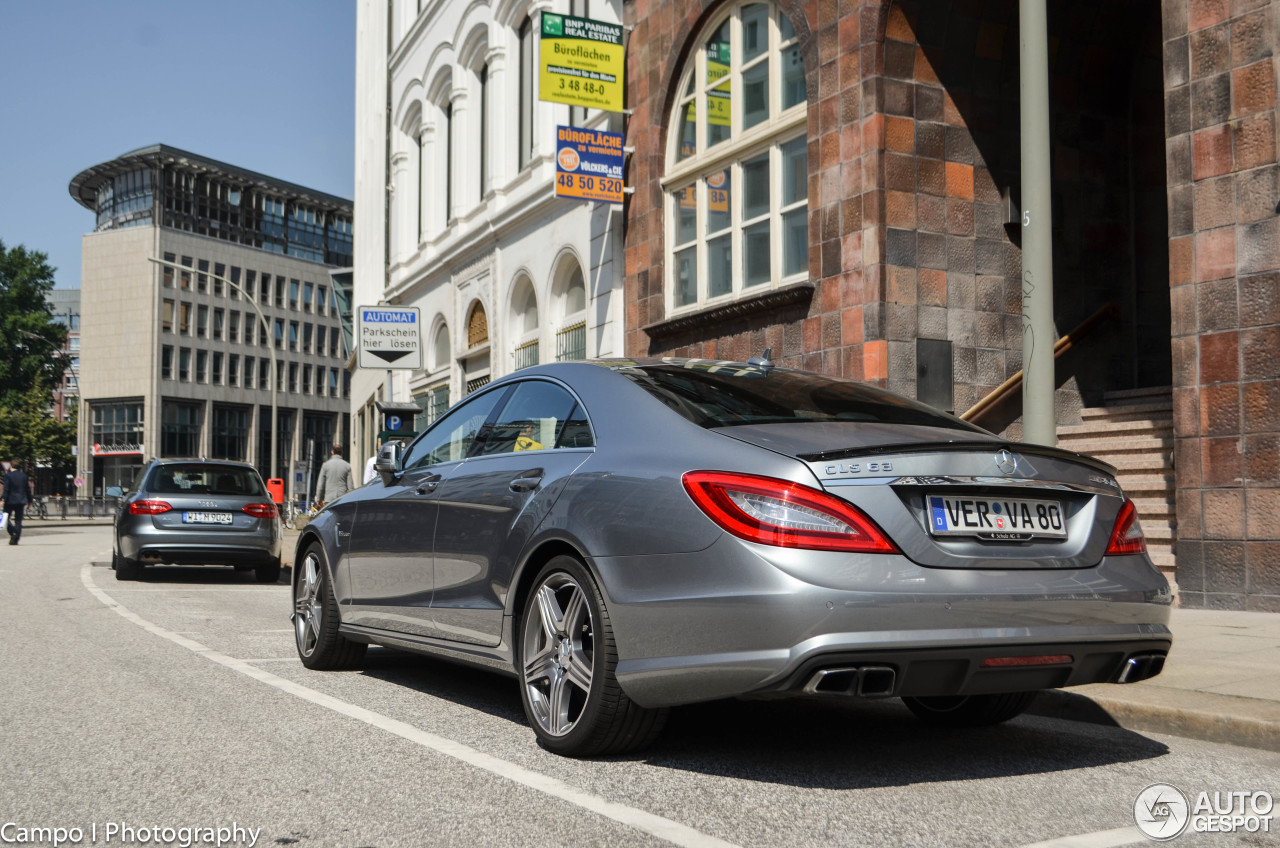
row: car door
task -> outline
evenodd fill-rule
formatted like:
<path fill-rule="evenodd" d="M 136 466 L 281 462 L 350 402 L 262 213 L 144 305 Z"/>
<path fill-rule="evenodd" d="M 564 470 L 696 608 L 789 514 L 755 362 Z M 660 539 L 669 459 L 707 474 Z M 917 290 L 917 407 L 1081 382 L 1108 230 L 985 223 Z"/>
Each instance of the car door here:
<path fill-rule="evenodd" d="M 433 588 L 432 536 L 436 527 L 441 484 L 455 473 L 473 447 L 476 438 L 508 389 L 500 387 L 463 402 L 428 429 L 407 451 L 396 479 L 388 487 L 375 482 L 361 495 L 356 521 L 352 528 L 347 559 L 352 589 L 351 610 L 344 610 L 344 620 L 349 623 L 417 635 L 437 635 L 430 608 Z"/>
<path fill-rule="evenodd" d="M 458 641 L 486 645 L 499 645 L 506 594 L 521 553 L 561 492 L 567 479 L 593 450 L 589 425 L 574 395 L 557 383 L 541 379 L 520 381 L 481 438 L 471 457 L 440 484 L 435 539 L 433 619 L 442 636 Z"/>

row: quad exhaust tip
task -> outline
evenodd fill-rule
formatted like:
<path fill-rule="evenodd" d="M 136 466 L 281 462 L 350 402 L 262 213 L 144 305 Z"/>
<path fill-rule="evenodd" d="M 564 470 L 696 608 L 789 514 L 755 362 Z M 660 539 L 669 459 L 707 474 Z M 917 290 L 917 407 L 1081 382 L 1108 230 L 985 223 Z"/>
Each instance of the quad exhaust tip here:
<path fill-rule="evenodd" d="M 892 696 L 896 680 L 896 672 L 892 667 L 882 666 L 865 666 L 859 667 L 825 669 L 815 672 L 803 689 L 806 694 L 831 694 L 871 698 Z"/>
<path fill-rule="evenodd" d="M 1116 679 L 1117 684 L 1134 683 L 1154 677 L 1162 671 L 1167 655 L 1160 653 L 1140 654 L 1133 655 L 1126 659 Z"/>

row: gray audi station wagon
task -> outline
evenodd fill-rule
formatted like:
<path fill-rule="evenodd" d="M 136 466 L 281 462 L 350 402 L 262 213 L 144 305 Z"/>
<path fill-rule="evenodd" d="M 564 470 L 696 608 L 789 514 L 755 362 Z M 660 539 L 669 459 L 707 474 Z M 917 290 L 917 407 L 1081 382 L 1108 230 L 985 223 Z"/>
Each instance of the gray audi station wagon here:
<path fill-rule="evenodd" d="M 231 565 L 240 570 L 254 570 L 258 582 L 276 583 L 280 578 L 283 532 L 277 507 L 273 503 L 257 470 L 249 464 L 218 460 L 190 459 L 155 459 L 140 472 L 135 491 L 108 490 L 108 494 L 121 498 L 115 517 L 112 566 L 118 580 L 137 580 L 146 566 L 162 564 L 206 565 Z"/>
<path fill-rule="evenodd" d="M 654 740 L 672 706 L 729 697 L 901 698 L 922 720 L 952 726 L 992 725 L 1022 713 L 1039 690 L 1089 683 L 1137 681 L 1159 674 L 1170 645 L 1170 585 L 1149 560 L 1135 509 L 1104 462 L 1063 450 L 1011 442 L 912 400 L 855 383 L 753 361 L 653 360 L 554 363 L 520 370 L 468 396 L 404 448 L 385 445 L 375 465 L 382 478 L 328 505 L 300 534 L 293 573 L 294 625 L 300 661 L 310 669 L 357 668 L 369 643 L 399 648 L 504 672 L 516 678 L 528 719 L 541 744 L 556 753 L 585 756 L 636 750 Z"/>

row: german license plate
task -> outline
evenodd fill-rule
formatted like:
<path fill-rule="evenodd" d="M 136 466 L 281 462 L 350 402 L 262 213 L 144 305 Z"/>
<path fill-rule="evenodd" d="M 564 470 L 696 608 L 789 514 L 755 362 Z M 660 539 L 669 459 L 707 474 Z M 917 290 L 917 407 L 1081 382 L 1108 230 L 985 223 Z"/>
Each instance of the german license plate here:
<path fill-rule="evenodd" d="M 1061 502 L 1048 500 L 987 497 L 964 497 L 928 495 L 926 499 L 931 533 L 935 536 L 969 536 L 1000 541 L 1023 541 L 1038 538 L 1067 538 Z"/>
<path fill-rule="evenodd" d="M 215 524 L 228 525 L 232 524 L 233 518 L 230 513 L 218 512 L 194 512 L 188 511 L 183 513 L 183 523 L 192 524 Z"/>

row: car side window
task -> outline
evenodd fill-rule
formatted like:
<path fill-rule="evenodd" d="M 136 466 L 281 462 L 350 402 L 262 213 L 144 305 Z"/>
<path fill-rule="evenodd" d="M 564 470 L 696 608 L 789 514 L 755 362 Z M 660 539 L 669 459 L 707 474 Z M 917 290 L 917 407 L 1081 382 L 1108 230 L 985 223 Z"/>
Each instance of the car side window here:
<path fill-rule="evenodd" d="M 487 434 L 480 451 L 481 456 L 532 450 L 552 449 L 558 446 L 561 435 L 577 404 L 575 398 L 560 386 L 541 380 L 528 380 L 518 385 Z"/>
<path fill-rule="evenodd" d="M 496 405 L 506 392 L 500 389 L 488 392 L 474 399 L 464 402 L 433 425 L 428 432 L 409 449 L 402 466 L 404 470 L 426 467 L 437 463 L 460 460 L 466 457 L 475 439 Z"/>

